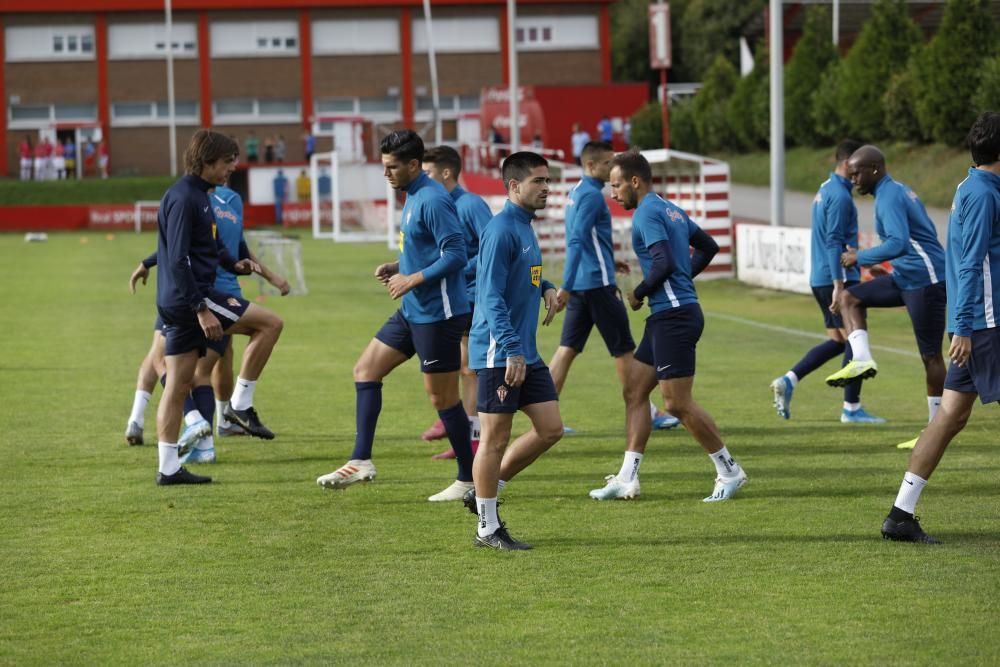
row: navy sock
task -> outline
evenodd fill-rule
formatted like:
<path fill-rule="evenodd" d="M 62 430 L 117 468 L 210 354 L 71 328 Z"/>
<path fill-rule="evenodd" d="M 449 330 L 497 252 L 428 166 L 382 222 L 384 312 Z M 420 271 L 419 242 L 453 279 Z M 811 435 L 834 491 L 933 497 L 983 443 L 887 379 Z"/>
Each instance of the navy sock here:
<path fill-rule="evenodd" d="M 382 382 L 356 382 L 356 433 L 355 446 L 351 458 L 353 460 L 370 460 L 377 422 L 382 406 Z"/>
<path fill-rule="evenodd" d="M 209 424 L 213 423 L 215 408 L 214 392 L 210 384 L 195 387 L 192 391 L 191 396 L 196 407 L 203 417 Z"/>
<path fill-rule="evenodd" d="M 861 389 L 863 381 L 860 377 L 852 380 L 844 386 L 844 401 L 850 403 L 860 403 L 861 397 Z M 853 352 L 850 345 L 846 345 L 846 347 L 843 358 L 843 365 L 845 366 L 853 359 Z"/>
<path fill-rule="evenodd" d="M 166 381 L 166 374 L 162 375 L 159 380 L 161 387 L 165 387 Z"/>
<path fill-rule="evenodd" d="M 468 418 L 461 401 L 451 408 L 438 412 L 447 432 L 450 443 L 455 452 L 458 469 L 457 480 L 467 482 L 472 481 L 472 472 L 473 456 L 471 448 L 471 427 Z"/>
<path fill-rule="evenodd" d="M 188 393 L 185 397 L 182 413 L 182 417 L 194 410 L 198 410 L 198 406 L 195 402 L 191 393 Z"/>
<path fill-rule="evenodd" d="M 843 353 L 845 345 L 829 339 L 810 349 L 802 359 L 791 369 L 800 380 L 832 359 Z"/>

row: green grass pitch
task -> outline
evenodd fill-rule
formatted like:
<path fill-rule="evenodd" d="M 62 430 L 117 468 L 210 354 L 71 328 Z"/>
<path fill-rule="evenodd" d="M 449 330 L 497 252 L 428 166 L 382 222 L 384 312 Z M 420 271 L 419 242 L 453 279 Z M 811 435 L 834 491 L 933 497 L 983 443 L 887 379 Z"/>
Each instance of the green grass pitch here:
<path fill-rule="evenodd" d="M 654 433 L 642 469 L 642 497 L 639 501 L 597 503 L 586 495 L 622 462 L 623 410 L 612 364 L 596 332 L 572 371 L 561 401 L 565 422 L 577 429 L 507 487 L 503 515 L 515 536 L 536 545 L 531 553 L 501 554 L 472 549 L 474 521 L 459 505 L 425 502 L 454 478 L 454 464 L 429 459 L 441 446 L 418 438 L 434 418 L 414 363 L 403 366 L 387 379 L 375 450 L 378 480 L 339 493 L 321 490 L 314 479 L 347 461 L 354 434 L 352 363 L 395 306 L 371 275 L 376 264 L 392 256 L 384 247 L 303 240 L 308 296 L 266 299 L 287 325 L 256 393 L 256 406 L 278 436 L 273 442 L 222 440 L 210 487 L 156 488 L 156 447 L 127 447 L 122 436 L 133 395 L 136 370 L 149 345 L 154 314 L 154 285 L 131 297 L 125 288 L 130 271 L 154 246 L 155 235 L 55 234 L 46 243 L 26 244 L 19 235 L 0 236 L 3 298 L 0 338 L 0 452 L 3 456 L 0 521 L 0 664 L 463 664 L 998 664 L 1000 645 L 994 626 L 1000 613 L 1000 496 L 997 492 L 998 411 L 981 404 L 942 462 L 917 509 L 927 530 L 946 544 L 929 547 L 883 542 L 878 532 L 905 470 L 907 455 L 892 446 L 917 434 L 926 420 L 923 374 L 904 312 L 884 311 L 871 315 L 872 343 L 899 351 L 875 350 L 881 372 L 863 388 L 866 409 L 890 420 L 885 426 L 840 425 L 841 394 L 821 383 L 833 363 L 799 384 L 788 423 L 773 414 L 768 384 L 817 342 L 795 331 L 823 332 L 812 298 L 752 289 L 730 281 L 699 283 L 707 327 L 699 348 L 696 398 L 716 417 L 728 446 L 750 475 L 749 484 L 729 503 L 703 504 L 715 477 L 711 462 L 683 430 Z M 546 358 L 557 346 L 561 316 L 538 336 Z M 153 440 L 157 391 L 147 414 L 147 442 Z"/>

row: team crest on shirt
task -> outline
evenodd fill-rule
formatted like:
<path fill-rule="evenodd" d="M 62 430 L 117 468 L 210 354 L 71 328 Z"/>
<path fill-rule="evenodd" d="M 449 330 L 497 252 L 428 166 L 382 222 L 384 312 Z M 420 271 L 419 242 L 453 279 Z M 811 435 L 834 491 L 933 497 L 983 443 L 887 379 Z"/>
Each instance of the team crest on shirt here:
<path fill-rule="evenodd" d="M 542 265 L 535 265 L 530 267 L 531 284 L 535 287 L 539 287 L 541 279 L 542 271 Z"/>
<path fill-rule="evenodd" d="M 501 403 L 504 403 L 509 393 L 507 388 L 503 383 L 497 388 L 496 393 L 498 398 Z"/>
<path fill-rule="evenodd" d="M 683 218 L 683 214 L 677 210 L 672 208 L 668 208 L 666 212 L 667 216 L 674 222 L 680 222 Z"/>
<path fill-rule="evenodd" d="M 229 305 L 233 307 L 239 307 L 240 305 L 240 301 L 233 297 L 231 297 L 227 299 L 228 306 Z"/>
<path fill-rule="evenodd" d="M 217 239 L 217 225 L 213 221 L 212 226 L 212 235 L 213 239 Z"/>

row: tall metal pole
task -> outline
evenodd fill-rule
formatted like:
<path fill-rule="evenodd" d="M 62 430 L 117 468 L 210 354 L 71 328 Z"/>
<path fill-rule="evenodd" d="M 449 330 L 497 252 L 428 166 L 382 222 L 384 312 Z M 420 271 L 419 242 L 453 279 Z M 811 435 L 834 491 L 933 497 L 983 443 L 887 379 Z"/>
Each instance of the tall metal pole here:
<path fill-rule="evenodd" d="M 509 143 L 511 147 L 511 152 L 516 152 L 520 150 L 520 133 L 518 87 L 518 62 L 516 38 L 516 0 L 508 0 L 508 34 L 509 80 L 510 114 L 510 134 Z"/>
<path fill-rule="evenodd" d="M 164 0 L 165 10 L 165 32 L 167 76 L 168 135 L 169 139 L 170 173 L 172 177 L 176 177 L 178 172 L 177 163 L 177 151 L 175 105 L 173 46 L 172 23 L 172 7 L 171 0 Z"/>
<path fill-rule="evenodd" d="M 433 36 L 431 15 L 430 0 L 423 0 L 424 17 L 425 21 L 432 94 L 432 115 L 435 131 L 435 144 L 440 146 L 442 139 L 442 124 L 440 112 L 440 105 L 436 59 L 436 55 Z"/>
<path fill-rule="evenodd" d="M 770 66 L 770 145 L 771 225 L 782 226 L 784 222 L 784 173 L 785 155 L 784 151 L 783 92 L 783 12 L 781 0 L 770 0 L 769 8 Z"/>
<path fill-rule="evenodd" d="M 832 39 L 834 46 L 839 46 L 839 28 L 840 0 L 832 0 Z"/>

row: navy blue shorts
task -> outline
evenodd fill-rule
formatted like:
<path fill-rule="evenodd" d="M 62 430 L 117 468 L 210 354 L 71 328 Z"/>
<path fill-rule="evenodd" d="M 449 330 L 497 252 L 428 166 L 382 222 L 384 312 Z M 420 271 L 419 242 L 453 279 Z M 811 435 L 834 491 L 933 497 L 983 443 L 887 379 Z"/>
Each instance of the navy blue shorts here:
<path fill-rule="evenodd" d="M 158 308 L 158 312 L 163 324 L 162 332 L 165 337 L 165 352 L 167 356 L 183 354 L 192 351 L 198 351 L 199 356 L 204 356 L 209 348 L 223 356 L 229 341 L 229 336 L 223 336 L 220 340 L 210 341 L 206 338 L 195 313 L 189 308 Z M 210 290 L 205 299 L 210 311 L 219 320 L 224 331 L 228 329 L 240 319 L 250 305 L 245 299 Z"/>
<path fill-rule="evenodd" d="M 827 286 L 812 287 L 812 293 L 823 314 L 825 328 L 830 329 L 840 329 L 844 327 L 843 321 L 841 315 L 832 313 L 829 309 L 832 303 L 833 285 L 825 285 Z M 848 289 L 860 283 L 858 281 L 846 281 L 843 285 Z"/>
<path fill-rule="evenodd" d="M 941 355 L 941 345 L 944 334 L 946 321 L 946 291 L 945 284 L 941 282 L 922 288 L 910 290 L 898 289 L 890 274 L 856 285 L 849 289 L 850 293 L 859 299 L 865 307 L 884 308 L 905 306 L 910 317 L 919 352 L 924 356 Z"/>
<path fill-rule="evenodd" d="M 477 402 L 477 412 L 490 414 L 503 413 L 513 413 L 529 405 L 559 400 L 549 369 L 542 360 L 527 366 L 524 383 L 519 387 L 511 387 L 505 383 L 506 367 L 476 369 L 478 379 Z"/>
<path fill-rule="evenodd" d="M 704 318 L 699 304 L 695 303 L 682 306 L 654 314 L 647 318 L 644 333 L 634 356 L 636 360 L 655 368 L 659 380 L 689 377 L 695 375 L 696 361 L 696 347 L 704 328 Z"/>
<path fill-rule="evenodd" d="M 446 320 L 425 324 L 410 323 L 398 309 L 375 335 L 376 339 L 410 357 L 416 353 L 421 361 L 421 370 L 425 373 L 441 373 L 458 371 L 461 367 L 461 342 L 464 332 L 469 329 L 469 314 L 459 315 Z"/>
<path fill-rule="evenodd" d="M 949 367 L 945 382 L 945 389 L 968 393 L 978 393 L 983 404 L 1000 401 L 1000 328 L 993 328 L 973 332 L 971 339 L 972 345 L 972 353 L 966 367 L 960 367 L 953 363 Z"/>
<path fill-rule="evenodd" d="M 560 346 L 571 348 L 581 353 L 594 326 L 598 329 L 610 354 L 614 357 L 619 357 L 635 349 L 635 343 L 631 335 L 628 315 L 619 289 L 615 286 L 608 286 L 588 290 L 571 292 L 567 306 L 561 335 Z"/>

